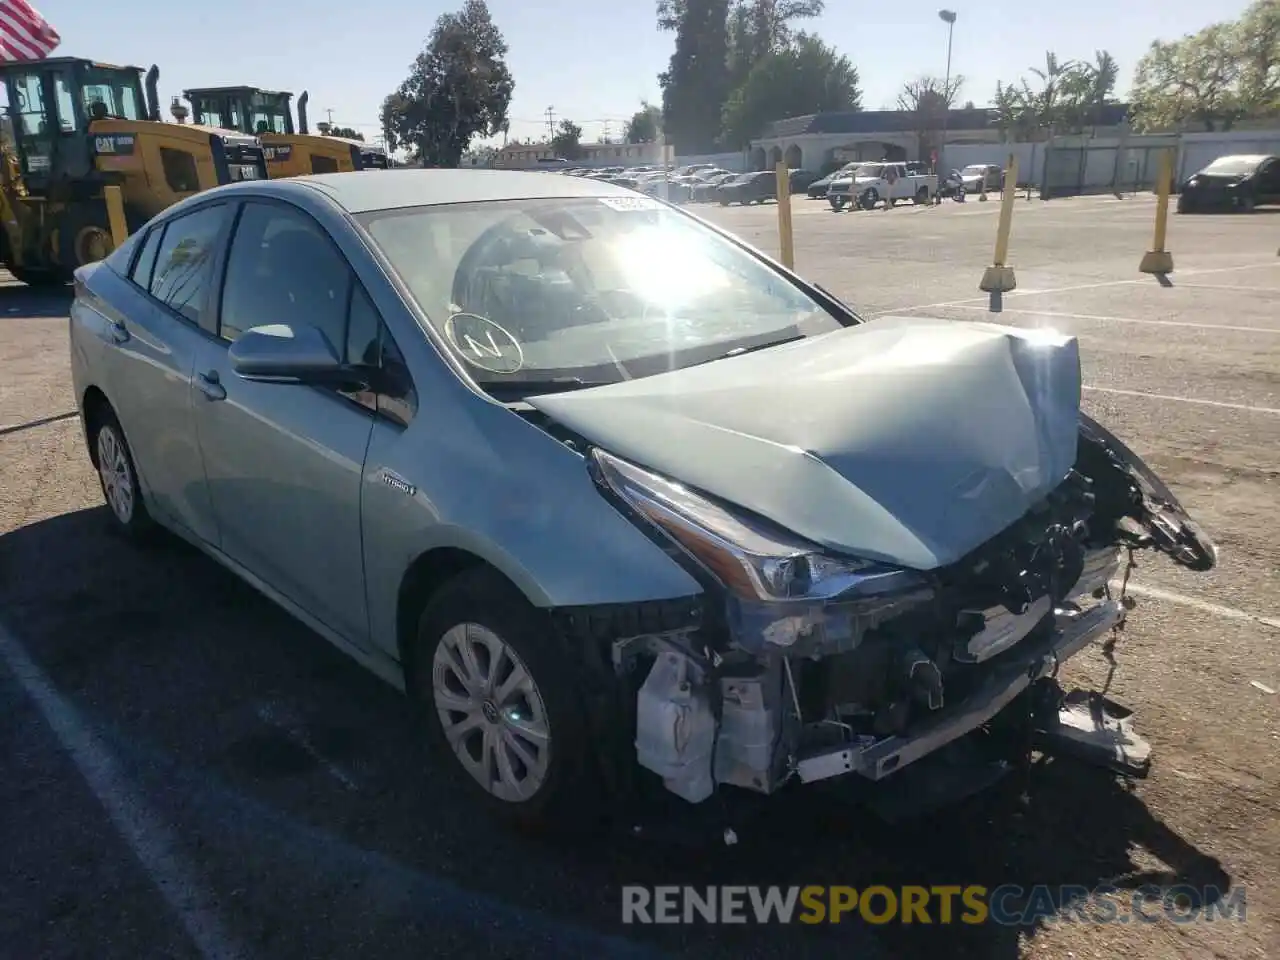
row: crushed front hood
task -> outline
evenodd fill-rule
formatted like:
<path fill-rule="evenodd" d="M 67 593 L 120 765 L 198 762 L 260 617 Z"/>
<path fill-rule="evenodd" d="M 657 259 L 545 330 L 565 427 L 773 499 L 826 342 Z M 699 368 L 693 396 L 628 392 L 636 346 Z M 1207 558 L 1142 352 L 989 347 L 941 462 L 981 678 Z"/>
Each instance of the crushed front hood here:
<path fill-rule="evenodd" d="M 1015 521 L 1066 477 L 1076 458 L 1080 390 L 1078 345 L 1074 337 L 989 324 L 912 318 L 885 318 L 836 332 L 664 374 L 581 391 L 529 398 L 529 403 L 604 449 L 763 516 L 829 549 L 925 570 L 952 563 Z"/>

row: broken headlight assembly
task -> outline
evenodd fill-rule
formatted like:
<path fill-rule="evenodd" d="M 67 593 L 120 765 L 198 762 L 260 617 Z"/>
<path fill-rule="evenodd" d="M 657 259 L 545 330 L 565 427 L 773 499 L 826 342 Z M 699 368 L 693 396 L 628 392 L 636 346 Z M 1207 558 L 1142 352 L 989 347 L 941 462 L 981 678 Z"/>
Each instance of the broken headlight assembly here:
<path fill-rule="evenodd" d="M 596 481 L 667 538 L 724 588 L 729 626 L 738 645 L 756 654 L 774 646 L 798 655 L 819 655 L 853 648 L 866 630 L 933 596 L 927 581 L 912 571 L 854 557 L 839 557 L 762 519 L 714 501 L 678 483 L 596 448 L 590 455 Z"/>

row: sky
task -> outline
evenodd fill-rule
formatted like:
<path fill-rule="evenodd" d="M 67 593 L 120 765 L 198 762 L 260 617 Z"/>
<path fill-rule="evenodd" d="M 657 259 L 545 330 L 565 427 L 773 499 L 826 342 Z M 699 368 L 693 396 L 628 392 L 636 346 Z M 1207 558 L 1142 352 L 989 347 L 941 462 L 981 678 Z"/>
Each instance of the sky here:
<path fill-rule="evenodd" d="M 461 3 L 384 0 L 379 8 L 341 0 L 313 0 L 297 4 L 256 0 L 224 0 L 204 10 L 153 0 L 132 0 L 124 5 L 76 0 L 31 0 L 64 39 L 56 54 L 145 67 L 158 63 L 163 106 L 185 87 L 245 84 L 298 93 L 309 90 L 311 123 L 325 119 L 377 136 L 379 103 L 403 80 L 438 16 Z M 654 0 L 613 0 L 595 3 L 578 0 L 489 0 L 491 14 L 509 44 L 508 64 L 515 80 L 510 136 L 525 139 L 546 135 L 548 107 L 557 122 L 568 117 L 584 129 L 584 141 L 617 135 L 643 99 L 661 103 L 657 74 L 667 66 L 675 38 L 656 29 Z M 1120 64 L 1122 95 L 1140 57 L 1153 39 L 1174 39 L 1216 20 L 1236 17 L 1248 4 L 1243 0 L 1126 0 L 1023 0 L 951 1 L 956 12 L 951 71 L 965 78 L 959 99 L 988 104 L 998 80 L 1015 81 L 1043 63 L 1048 48 L 1064 59 L 1092 59 L 1096 49 L 1108 49 Z M 860 72 L 864 109 L 893 108 L 902 84 L 922 75 L 946 73 L 947 25 L 937 17 L 937 0 L 901 0 L 876 6 L 828 0 L 826 14 L 804 26 L 848 56 Z"/>

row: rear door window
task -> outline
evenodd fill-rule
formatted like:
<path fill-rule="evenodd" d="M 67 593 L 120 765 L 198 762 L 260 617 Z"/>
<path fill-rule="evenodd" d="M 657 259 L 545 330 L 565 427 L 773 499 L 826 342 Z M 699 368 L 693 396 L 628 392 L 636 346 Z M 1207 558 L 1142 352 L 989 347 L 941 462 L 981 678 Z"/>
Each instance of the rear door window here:
<path fill-rule="evenodd" d="M 168 222 L 159 246 L 149 286 L 150 294 L 190 321 L 208 328 L 214 262 L 219 251 L 230 209 L 226 203 L 202 208 Z"/>

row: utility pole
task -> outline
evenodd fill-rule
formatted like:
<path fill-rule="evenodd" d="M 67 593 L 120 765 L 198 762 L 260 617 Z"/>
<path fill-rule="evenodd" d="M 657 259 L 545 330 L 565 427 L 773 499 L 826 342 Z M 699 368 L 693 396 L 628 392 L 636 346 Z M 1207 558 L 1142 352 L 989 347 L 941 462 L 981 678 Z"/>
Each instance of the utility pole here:
<path fill-rule="evenodd" d="M 326 112 L 328 121 L 332 128 L 332 116 L 333 112 L 334 112 L 332 108 L 327 108 L 325 112 Z"/>
<path fill-rule="evenodd" d="M 555 135 L 554 116 L 554 106 L 548 106 L 545 111 L 544 114 L 547 120 L 548 140 L 552 139 Z"/>
<path fill-rule="evenodd" d="M 941 140 L 937 148 L 940 159 L 944 150 L 947 132 L 951 99 L 950 80 L 952 48 L 952 37 L 957 16 L 956 12 L 946 9 L 938 10 L 938 17 L 948 25 L 948 32 L 946 66 L 943 95 L 943 108 Z M 937 166 L 935 162 L 935 173 L 937 173 Z"/>

